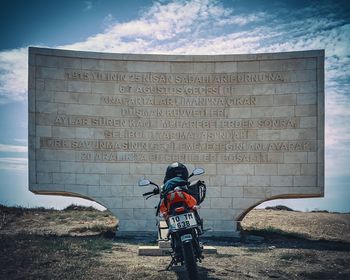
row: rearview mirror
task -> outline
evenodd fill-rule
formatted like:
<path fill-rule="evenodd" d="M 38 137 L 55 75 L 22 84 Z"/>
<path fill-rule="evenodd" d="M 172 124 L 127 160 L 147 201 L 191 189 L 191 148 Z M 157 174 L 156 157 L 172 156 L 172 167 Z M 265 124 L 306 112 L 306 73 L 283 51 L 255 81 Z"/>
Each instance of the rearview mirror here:
<path fill-rule="evenodd" d="M 152 183 L 147 179 L 141 179 L 140 181 L 139 179 L 138 185 L 141 187 L 150 185 Z"/>
<path fill-rule="evenodd" d="M 195 168 L 192 173 L 194 174 L 192 175 L 200 175 L 205 173 L 205 170 L 202 168 Z"/>

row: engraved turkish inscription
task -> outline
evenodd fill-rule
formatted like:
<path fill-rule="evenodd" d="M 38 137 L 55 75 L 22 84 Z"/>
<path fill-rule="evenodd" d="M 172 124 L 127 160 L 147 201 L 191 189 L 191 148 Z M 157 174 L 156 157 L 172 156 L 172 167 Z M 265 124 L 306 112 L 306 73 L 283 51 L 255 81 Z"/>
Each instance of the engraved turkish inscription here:
<path fill-rule="evenodd" d="M 81 115 L 57 112 L 53 117 L 53 126 L 71 129 L 70 137 L 40 137 L 40 145 L 41 149 L 62 150 L 72 150 L 75 154 L 75 161 L 102 162 L 152 162 L 167 163 L 172 161 L 221 163 L 282 163 L 284 152 L 315 152 L 316 148 L 315 139 L 298 137 L 306 131 L 300 127 L 300 117 L 295 115 L 277 116 L 256 116 L 250 112 L 254 108 L 261 110 L 274 104 L 274 93 L 261 95 L 254 93 L 254 87 L 262 86 L 266 83 L 273 84 L 281 84 L 290 80 L 289 72 L 266 72 L 211 74 L 151 73 L 88 71 L 65 69 L 65 77 L 67 81 L 114 83 L 116 87 L 108 87 L 99 97 L 99 106 L 113 109 L 113 116 L 102 116 L 97 114 Z M 74 128 L 88 128 L 93 130 L 93 139 L 80 138 L 79 132 L 75 134 Z M 259 138 L 262 131 L 275 131 L 278 137 L 274 140 Z M 283 136 L 282 131 L 297 131 L 290 139 Z M 235 87 L 239 85 L 255 85 L 247 90 Z"/>
<path fill-rule="evenodd" d="M 68 80 L 99 81 L 128 83 L 140 83 L 163 84 L 171 83 L 180 84 L 224 84 L 247 83 L 280 82 L 286 80 L 286 72 L 254 72 L 222 74 L 189 74 L 147 73 L 132 73 L 97 71 L 66 70 L 65 75 Z"/>
<path fill-rule="evenodd" d="M 177 160 L 188 162 L 235 163 L 283 163 L 283 153 L 298 152 L 313 152 L 317 150 L 316 140 L 312 133 L 312 121 L 303 119 L 296 113 L 297 99 L 295 94 L 288 94 L 288 89 L 292 87 L 296 75 L 290 71 L 271 71 L 212 73 L 145 73 L 122 71 L 101 71 L 70 69 L 64 69 L 64 78 L 67 83 L 77 83 L 89 85 L 94 101 L 89 114 L 74 110 L 58 110 L 50 115 L 51 127 L 67 129 L 66 134 L 39 138 L 40 148 L 52 150 L 70 150 L 74 152 L 76 161 L 104 162 L 167 162 Z M 276 96 L 276 92 L 286 83 L 287 96 Z M 90 105 L 87 92 L 84 97 L 78 106 Z M 79 129 L 89 129 L 88 138 L 81 136 Z M 74 93 L 74 84 L 66 90 Z M 265 87 L 268 89 L 261 91 L 256 89 Z M 100 88 L 94 93 L 96 87 Z"/>

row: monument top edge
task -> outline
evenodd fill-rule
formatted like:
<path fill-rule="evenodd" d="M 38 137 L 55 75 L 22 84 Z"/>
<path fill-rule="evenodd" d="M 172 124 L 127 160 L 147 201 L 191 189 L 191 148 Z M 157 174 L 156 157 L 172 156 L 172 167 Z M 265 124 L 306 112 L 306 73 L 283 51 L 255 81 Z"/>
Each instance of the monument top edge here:
<path fill-rule="evenodd" d="M 100 52 L 80 51 L 59 49 L 49 48 L 29 47 L 29 54 L 36 55 L 58 56 L 76 58 L 105 59 L 136 61 L 149 61 L 172 62 L 216 62 L 261 60 L 302 58 L 319 57 L 325 57 L 325 52 L 323 49 L 319 50 L 294 51 L 290 52 L 266 53 L 246 54 L 225 54 L 203 55 L 186 55 L 164 54 L 142 54 L 112 53 Z"/>

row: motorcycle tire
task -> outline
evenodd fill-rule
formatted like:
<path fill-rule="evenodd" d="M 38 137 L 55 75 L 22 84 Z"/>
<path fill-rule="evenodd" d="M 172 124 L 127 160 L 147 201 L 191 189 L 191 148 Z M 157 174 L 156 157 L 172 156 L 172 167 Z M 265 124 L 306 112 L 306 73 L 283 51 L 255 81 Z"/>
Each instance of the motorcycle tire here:
<path fill-rule="evenodd" d="M 186 242 L 182 244 L 183 251 L 183 255 L 186 269 L 188 274 L 188 278 L 191 280 L 195 280 L 199 279 L 198 276 L 198 270 L 197 265 L 194 254 L 192 242 Z"/>

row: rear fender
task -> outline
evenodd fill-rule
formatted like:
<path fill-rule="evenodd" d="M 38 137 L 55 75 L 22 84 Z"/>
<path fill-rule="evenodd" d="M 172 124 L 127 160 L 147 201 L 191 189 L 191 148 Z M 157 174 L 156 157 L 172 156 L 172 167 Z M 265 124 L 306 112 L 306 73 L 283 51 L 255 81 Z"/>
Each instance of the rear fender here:
<path fill-rule="evenodd" d="M 183 243 L 192 242 L 193 239 L 192 234 L 188 233 L 186 234 L 180 235 L 181 242 Z"/>

